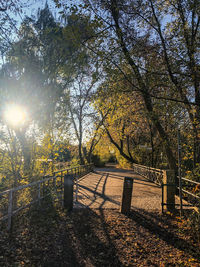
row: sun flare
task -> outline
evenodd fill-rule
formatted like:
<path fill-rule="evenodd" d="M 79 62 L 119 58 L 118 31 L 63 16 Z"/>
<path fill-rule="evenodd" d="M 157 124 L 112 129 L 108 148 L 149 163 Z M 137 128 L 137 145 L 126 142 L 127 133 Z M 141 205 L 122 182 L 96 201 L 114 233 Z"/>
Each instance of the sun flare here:
<path fill-rule="evenodd" d="M 4 113 L 4 117 L 7 123 L 11 125 L 17 127 L 15 126 L 19 126 L 23 124 L 24 124 L 27 118 L 27 114 L 25 110 L 22 106 L 14 105 L 13 106 L 12 104 L 7 106 Z"/>

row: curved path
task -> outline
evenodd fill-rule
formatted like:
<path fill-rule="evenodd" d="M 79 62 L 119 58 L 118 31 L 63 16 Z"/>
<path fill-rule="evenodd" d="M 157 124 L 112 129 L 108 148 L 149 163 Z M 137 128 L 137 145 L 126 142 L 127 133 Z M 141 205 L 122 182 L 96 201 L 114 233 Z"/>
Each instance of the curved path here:
<path fill-rule="evenodd" d="M 85 207 L 101 209 L 120 209 L 123 186 L 124 177 L 133 177 L 132 207 L 144 209 L 149 210 L 161 210 L 161 201 L 162 195 L 161 188 L 155 184 L 149 181 L 143 177 L 135 173 L 131 170 L 126 170 L 118 169 L 113 167 L 107 168 L 96 169 L 91 173 L 85 176 L 79 180 L 78 196 L 78 200 L 75 204 L 75 207 Z"/>

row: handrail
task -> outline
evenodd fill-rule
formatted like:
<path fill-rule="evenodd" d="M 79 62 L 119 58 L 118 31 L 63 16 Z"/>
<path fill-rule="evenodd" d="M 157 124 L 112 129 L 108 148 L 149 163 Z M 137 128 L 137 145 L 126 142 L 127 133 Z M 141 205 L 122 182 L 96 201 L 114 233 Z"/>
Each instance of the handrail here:
<path fill-rule="evenodd" d="M 51 190 L 55 194 L 54 198 L 60 198 L 59 195 L 58 189 L 60 189 L 61 196 L 63 193 L 63 183 L 64 185 L 63 178 L 64 178 L 62 173 L 67 172 L 67 174 L 73 174 L 76 185 L 76 197 L 77 199 L 78 187 L 78 179 L 84 175 L 90 172 L 93 166 L 93 164 L 86 164 L 88 165 L 83 165 L 75 167 L 65 169 L 57 171 L 53 173 L 53 176 L 48 175 L 44 176 L 43 175 L 44 179 L 30 183 L 26 185 L 23 185 L 0 192 L 0 201 L 2 197 L 3 196 L 7 194 L 8 196 L 8 208 L 7 215 L 3 214 L 2 213 L 2 217 L 0 212 L 0 221 L 3 220 L 8 219 L 8 229 L 12 228 L 11 227 L 11 217 L 19 211 L 35 203 L 40 201 L 41 200 L 47 197 L 50 193 L 46 194 L 42 196 L 41 195 L 41 189 L 43 189 L 43 195 L 44 194 L 45 186 L 47 187 L 47 190 Z M 28 188 L 32 188 L 33 186 L 37 186 L 36 191 L 36 195 L 34 199 L 24 206 L 20 207 L 16 209 L 13 208 L 13 201 L 14 197 L 13 196 L 14 192 L 20 191 L 20 190 Z M 60 178 L 60 185 L 57 185 L 57 179 Z M 53 182 L 50 189 L 50 184 L 49 184 L 52 179 Z M 61 175 L 55 175 L 59 173 L 61 173 Z M 43 185 L 43 188 L 42 187 L 41 185 Z"/>
<path fill-rule="evenodd" d="M 200 182 L 197 182 L 183 177 L 182 176 L 182 180 L 187 181 L 191 183 L 195 183 L 194 184 L 200 185 Z"/>
<path fill-rule="evenodd" d="M 161 169 L 159 169 L 148 166 L 137 164 L 131 164 L 134 166 L 142 167 L 142 168 L 155 171 L 159 172 L 163 172 L 163 170 Z"/>
<path fill-rule="evenodd" d="M 199 199 L 200 199 L 200 196 L 198 196 L 189 191 L 188 191 L 184 189 L 182 189 L 182 193 L 183 192 L 188 195 L 194 198 Z M 185 181 L 190 183 L 191 184 L 200 185 L 200 182 L 199 182 L 185 178 L 186 177 L 181 177 L 182 181 Z M 185 185 L 186 187 L 189 185 Z M 180 177 L 178 176 L 177 176 L 178 178 Z M 179 190 L 179 187 L 178 188 Z"/>
<path fill-rule="evenodd" d="M 31 187 L 38 184 L 48 181 L 52 179 L 58 178 L 55 176 L 51 176 L 51 177 L 44 179 L 34 182 L 31 183 L 26 185 L 18 186 L 19 187 L 9 189 L 0 193 L 0 197 L 1 196 L 5 194 L 11 192 L 9 191 L 14 191 L 12 192 L 20 190 L 30 187 Z"/>
<path fill-rule="evenodd" d="M 132 165 L 135 172 L 137 172 L 137 173 L 160 186 L 162 185 L 163 181 L 163 176 L 165 171 L 163 170 L 150 167 L 142 165 L 136 164 L 134 164 Z"/>
<path fill-rule="evenodd" d="M 200 199 L 200 197 L 184 189 L 182 189 L 183 192 L 197 199 Z"/>
<path fill-rule="evenodd" d="M 5 195 L 3 194 L 9 193 L 12 189 L 12 191 L 16 191 L 29 187 L 31 187 L 37 184 L 42 183 L 46 181 L 48 181 L 52 179 L 54 179 L 57 177 L 55 176 L 46 175 L 42 177 L 50 177 L 45 179 L 44 179 L 34 182 L 30 183 L 26 185 L 18 186 L 19 187 L 9 189 L 2 192 L 0 192 L 0 196 Z M 55 174 L 60 173 L 72 170 L 79 168 L 80 169 L 82 167 L 91 166 L 94 164 L 88 164 L 86 165 L 82 165 L 75 167 L 65 169 L 57 171 L 52 174 Z"/>
<path fill-rule="evenodd" d="M 135 172 L 146 178 L 159 185 L 162 185 L 163 183 L 163 176 L 166 171 L 164 170 L 154 168 L 137 164 L 133 164 L 133 168 Z M 182 189 L 182 193 L 183 192 L 188 195 L 196 199 L 200 199 L 200 196 L 196 195 L 191 192 L 188 191 L 184 189 Z M 198 182 L 188 179 L 184 177 L 181 177 L 181 180 L 192 184 L 199 185 L 200 185 L 200 182 Z M 178 189 L 179 189 L 178 185 L 177 188 Z M 179 178 L 179 176 L 176 177 Z"/>

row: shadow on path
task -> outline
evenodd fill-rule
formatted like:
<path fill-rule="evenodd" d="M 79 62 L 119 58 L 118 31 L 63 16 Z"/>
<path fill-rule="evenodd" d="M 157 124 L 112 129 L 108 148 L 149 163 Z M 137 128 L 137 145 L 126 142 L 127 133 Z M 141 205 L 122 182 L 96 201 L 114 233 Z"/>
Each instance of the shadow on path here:
<path fill-rule="evenodd" d="M 50 267 L 81 266 L 85 267 L 92 266 L 158 266 L 162 263 L 167 264 L 161 266 L 200 266 L 198 265 L 190 265 L 188 260 L 192 257 L 199 264 L 199 251 L 195 245 L 181 236 L 178 227 L 174 225 L 169 217 L 163 216 L 157 212 L 150 212 L 138 209 L 133 209 L 127 217 L 115 210 L 103 209 L 94 210 L 90 209 L 76 209 L 72 212 L 68 213 L 59 206 L 56 207 L 48 204 L 48 206 L 42 205 L 41 209 L 25 213 L 19 219 L 14 228 L 12 239 L 9 244 L 6 235 L 0 237 L 0 266 L 17 266 Z M 185 264 L 179 265 L 180 259 Z"/>
<path fill-rule="evenodd" d="M 142 209 L 133 209 L 127 216 L 127 218 L 131 219 L 137 229 L 145 229 L 145 232 L 144 230 L 140 232 L 141 236 L 143 231 L 143 233 L 149 232 L 151 236 L 158 240 L 162 240 L 166 244 L 185 253 L 185 254 L 198 260 L 200 259 L 200 251 L 195 248 L 193 248 L 191 243 L 188 239 L 184 239 L 180 237 L 180 232 L 178 228 L 178 227 L 173 224 L 171 219 L 165 215 L 165 216 L 162 215 L 157 212 L 149 212 Z"/>
<path fill-rule="evenodd" d="M 109 178 L 112 178 L 122 180 L 126 177 L 131 177 L 135 180 L 140 181 L 145 183 L 140 183 L 143 184 L 153 187 L 160 188 L 160 186 L 147 179 L 146 179 L 143 177 L 133 172 L 127 172 L 131 175 L 126 176 L 128 175 L 117 175 L 112 173 L 112 169 L 110 172 L 101 172 L 103 171 L 99 172 L 95 171 L 93 173 L 101 175 L 101 174 L 105 175 L 109 175 Z"/>
<path fill-rule="evenodd" d="M 105 190 L 107 182 L 109 176 L 107 173 L 105 179 L 103 183 L 102 189 L 99 193 L 98 190 L 97 192 L 99 184 L 102 179 L 103 176 L 101 176 L 95 188 L 96 189 L 90 189 L 92 188 L 87 186 L 81 185 L 79 185 L 79 195 L 80 199 L 83 195 L 92 201 L 90 203 L 86 205 L 86 207 L 90 207 L 97 199 L 97 197 L 102 199 L 103 201 L 99 207 L 100 208 L 102 208 L 105 203 L 108 202 L 113 203 L 119 205 L 120 205 L 120 202 L 113 199 L 105 194 Z M 91 194 L 87 194 L 87 192 L 89 193 Z"/>

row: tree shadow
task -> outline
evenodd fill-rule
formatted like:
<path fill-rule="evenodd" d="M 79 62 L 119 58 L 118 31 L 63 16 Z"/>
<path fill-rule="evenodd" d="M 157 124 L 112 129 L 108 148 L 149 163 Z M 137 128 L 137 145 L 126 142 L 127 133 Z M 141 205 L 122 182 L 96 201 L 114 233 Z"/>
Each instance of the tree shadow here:
<path fill-rule="evenodd" d="M 96 173 L 100 172 L 104 172 L 119 173 L 127 173 L 134 174 L 136 173 L 132 170 L 128 170 L 113 168 L 108 168 L 104 167 L 106 168 L 96 168 L 92 171 L 94 172 L 98 172 Z"/>
<path fill-rule="evenodd" d="M 150 234 L 154 235 L 158 238 L 162 240 L 167 244 L 175 248 L 180 250 L 196 259 L 197 260 L 199 260 L 200 254 L 196 252 L 196 248 L 192 249 L 192 245 L 189 241 L 182 238 L 178 235 L 179 229 L 174 227 L 175 226 L 167 216 L 164 216 L 156 212 L 147 211 L 142 209 L 133 209 L 135 210 L 131 210 L 127 217 L 133 221 L 138 227 L 138 229 L 141 227 L 145 228 Z"/>
<path fill-rule="evenodd" d="M 82 183 L 83 184 L 79 184 L 78 196 L 79 200 L 76 204 L 83 204 L 87 207 L 93 207 L 96 201 L 96 203 L 95 207 L 98 207 L 99 209 L 103 208 L 104 205 L 109 203 L 115 205 L 120 206 L 120 202 L 113 198 L 115 197 L 115 191 L 112 191 L 112 195 L 109 195 L 105 193 L 106 186 L 110 184 L 109 183 L 108 179 L 113 179 L 114 182 L 117 178 L 117 180 L 122 182 L 121 184 L 120 182 L 121 188 L 123 187 L 123 183 L 124 176 L 117 175 L 104 172 L 101 172 L 96 174 L 95 179 L 92 179 L 88 185 L 88 181 L 86 181 L 86 184 Z M 144 188 L 144 189 L 140 188 L 140 192 L 144 193 L 148 196 L 153 196 L 156 194 L 155 193 L 145 189 L 148 188 L 149 187 L 156 188 L 160 189 L 160 187 L 142 178 L 133 177 L 134 183 L 135 184 L 140 184 L 145 187 Z M 118 198 L 121 198 L 121 195 L 117 195 Z M 133 188 L 133 198 L 134 196 L 134 186 Z M 101 182 L 102 182 L 104 183 L 102 185 Z M 98 189 L 101 188 L 101 191 Z M 101 185 L 99 188 L 100 183 Z M 97 202 L 98 199 L 98 204 Z"/>
<path fill-rule="evenodd" d="M 68 234 L 65 235 L 64 240 L 61 240 L 63 234 L 59 232 L 60 213 L 57 205 L 61 208 L 61 203 L 55 204 L 55 200 L 49 194 L 49 197 L 43 200 L 40 206 L 33 206 L 23 211 L 16 217 L 11 234 L 9 234 L 9 243 L 2 252 L 0 248 L 0 255 L 5 255 L 3 259 L 0 260 L 0 266 L 40 266 L 45 267 L 50 266 L 54 267 L 61 266 L 80 266 L 76 255 L 73 249 L 70 245 L 71 240 Z M 63 259 L 63 251 L 69 251 L 65 255 Z M 1 265 L 1 260 L 4 261 L 5 265 Z M 0 247 L 1 249 L 1 238 L 0 240 Z"/>
<path fill-rule="evenodd" d="M 118 257 L 116 249 L 114 244 L 110 236 L 107 224 L 104 215 L 104 211 L 100 209 L 98 214 L 91 209 L 87 208 L 88 209 L 78 211 L 83 216 L 75 216 L 72 214 L 73 221 L 74 223 L 73 232 L 76 244 L 79 244 L 79 249 L 85 263 L 84 267 L 85 266 L 123 266 Z M 79 225 L 79 227 L 75 227 L 75 225 Z"/>
<path fill-rule="evenodd" d="M 130 177 L 129 176 L 135 180 L 133 181 L 137 181 L 136 183 L 140 184 L 144 184 L 152 187 L 160 188 L 162 187 L 156 184 L 152 181 L 145 178 L 133 172 L 127 171 L 128 174 L 131 174 L 129 175 L 121 175 L 113 174 L 112 171 L 108 171 L 110 172 L 93 172 L 96 174 L 109 175 L 109 178 L 112 178 L 122 180 L 126 177 Z M 139 183 L 142 182 L 144 183 Z"/>
<path fill-rule="evenodd" d="M 166 220 L 166 216 L 162 216 L 157 212 L 152 212 L 139 209 L 132 210 L 129 215 L 125 216 L 115 210 L 112 215 L 112 211 L 102 209 L 94 210 L 88 208 L 82 209 L 76 209 L 69 213 L 59 205 L 55 205 L 54 201 L 51 198 L 46 201 L 48 203 L 43 202 L 40 208 L 32 209 L 22 215 L 16 226 L 8 248 L 6 245 L 6 240 L 3 242 L 0 238 L 0 248 L 5 247 L 1 255 L 7 255 L 6 262 L 3 266 L 20 266 L 24 264 L 26 266 L 53 266 L 125 266 L 121 258 L 124 250 L 120 246 L 116 248 L 115 238 L 112 234 L 114 231 L 119 242 L 123 242 L 123 236 L 121 231 L 127 232 L 131 231 L 131 241 L 125 241 L 123 246 L 136 251 L 134 255 L 135 259 L 139 254 L 141 262 L 145 262 L 150 257 L 152 263 L 148 266 L 153 266 L 152 248 L 156 250 L 157 238 L 174 248 L 178 249 L 198 260 L 198 255 L 196 251 L 188 252 L 188 248 L 192 245 L 177 235 L 176 231 L 173 231 L 173 225 L 170 220 Z M 122 227 L 115 227 L 115 219 L 119 216 Z M 149 249 L 145 243 L 152 242 L 147 239 L 152 237 L 153 243 Z M 134 247 L 135 242 L 140 247 Z M 110 226 L 108 221 L 113 221 Z M 162 253 L 162 247 L 159 253 Z M 138 267 L 143 265 L 134 265 Z"/>
<path fill-rule="evenodd" d="M 80 199 L 85 197 L 86 198 L 89 200 L 91 202 L 86 205 L 85 206 L 89 208 L 90 207 L 97 201 L 97 198 L 99 198 L 103 201 L 102 202 L 98 207 L 100 210 L 106 202 L 109 202 L 113 204 L 120 205 L 120 202 L 115 200 L 107 195 L 105 194 L 105 190 L 108 178 L 109 178 L 109 174 L 107 172 L 102 186 L 102 191 L 100 192 L 97 191 L 100 183 L 102 180 L 104 176 L 105 175 L 101 175 L 101 176 L 97 182 L 97 183 L 94 189 L 91 189 L 91 184 L 90 187 L 83 185 L 79 185 L 79 197 Z M 79 200 L 78 203 L 79 205 Z"/>
<path fill-rule="evenodd" d="M 24 264 L 27 266 L 43 266 L 41 267 L 58 266 L 113 266 L 113 264 L 117 266 L 122 266 L 117 256 L 116 250 L 108 231 L 103 212 L 102 210 L 99 214 L 90 209 L 77 209 L 69 213 L 65 210 L 59 207 L 59 210 L 52 202 L 52 206 L 48 199 L 48 203 L 43 203 L 39 209 L 36 208 L 26 212 L 19 218 L 14 230 L 9 244 L 2 253 L 6 255 L 5 261 L 9 264 L 5 266 L 22 266 L 19 264 Z"/>
<path fill-rule="evenodd" d="M 103 200 L 97 212 L 89 208 L 77 209 L 70 213 L 63 209 L 60 204 L 56 205 L 52 194 L 38 206 L 32 208 L 27 212 L 22 213 L 19 220 L 16 225 L 8 247 L 5 247 L 6 239 L 0 241 L 0 251 L 2 255 L 6 255 L 5 262 L 11 265 L 7 266 L 20 266 L 22 263 L 28 266 L 85 266 L 124 266 L 121 260 L 113 238 L 110 227 L 106 220 L 105 210 L 102 208 L 107 201 L 120 205 L 120 203 L 107 196 L 105 191 L 109 176 L 108 172 L 103 182 L 101 193 L 97 192 L 102 177 L 98 180 L 93 189 L 83 185 L 79 187 L 93 196 L 92 203 L 99 197 Z M 151 256 L 151 251 L 144 247 L 142 242 L 146 241 L 148 231 L 149 236 L 155 236 L 162 240 L 167 244 L 182 251 L 188 255 L 188 247 L 192 247 L 189 242 L 179 237 L 173 229 L 172 223 L 164 217 L 155 212 L 147 211 L 135 208 L 127 216 L 123 222 L 126 229 L 128 220 L 132 222 L 130 229 L 134 229 L 133 232 L 138 235 L 138 242 L 143 252 L 144 257 L 147 258 Z M 196 251 L 190 252 L 194 259 L 198 258 Z M 120 231 L 114 229 L 120 239 Z M 156 238 L 153 239 L 156 247 Z M 1 251 L 4 244 L 5 248 Z M 129 246 L 134 245 L 131 242 Z"/>

